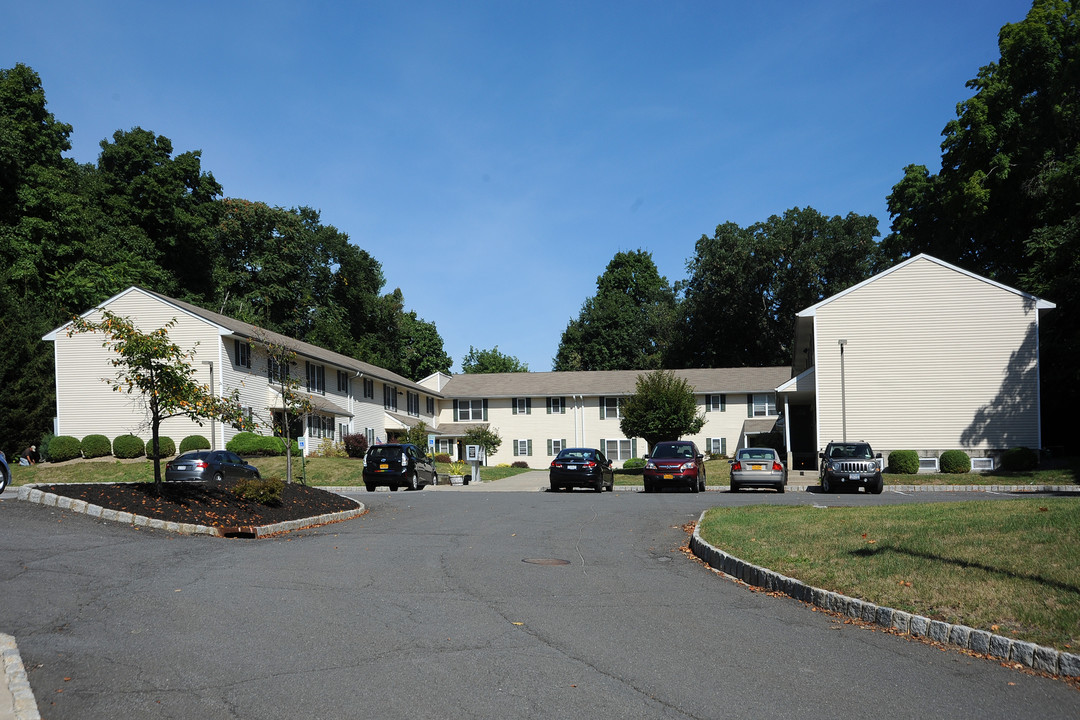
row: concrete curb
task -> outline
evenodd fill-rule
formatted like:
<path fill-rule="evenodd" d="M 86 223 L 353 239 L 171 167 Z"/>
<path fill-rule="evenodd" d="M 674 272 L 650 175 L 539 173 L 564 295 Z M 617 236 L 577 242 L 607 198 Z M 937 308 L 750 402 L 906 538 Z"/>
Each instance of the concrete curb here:
<path fill-rule="evenodd" d="M 841 615 L 879 625 L 887 629 L 929 639 L 944 644 L 986 655 L 996 660 L 1018 663 L 1030 668 L 1053 675 L 1080 677 L 1080 655 L 1068 653 L 957 624 L 945 623 L 810 586 L 798 580 L 746 562 L 723 551 L 703 540 L 700 535 L 700 525 L 704 517 L 702 512 L 690 542 L 691 552 L 711 567 L 752 586 L 779 593 Z"/>
<path fill-rule="evenodd" d="M 361 515 L 366 509 L 362 502 L 356 509 L 267 525 L 238 528 L 224 528 L 185 523 L 177 523 L 110 509 L 83 501 L 38 490 L 36 485 L 31 484 L 18 487 L 18 499 L 47 506 L 84 514 L 97 518 L 129 525 L 191 535 L 205 535 L 217 537 L 240 534 L 248 536 L 261 537 L 283 532 L 288 532 L 347 519 Z"/>
<path fill-rule="evenodd" d="M 0 654 L 4 676 L 4 682 L 0 684 L 0 720 L 40 720 L 40 714 L 21 659 L 14 637 L 0 633 Z"/>
<path fill-rule="evenodd" d="M 1036 494 L 1041 493 L 1080 493 L 1080 485 L 945 485 L 941 486 L 927 485 L 885 485 L 883 492 L 917 493 L 922 492 L 967 492 Z M 790 483 L 787 487 L 787 492 L 813 492 L 822 494 L 816 481 L 812 483 Z M 314 486 L 324 490 L 339 493 L 366 493 L 366 487 L 362 486 Z M 643 485 L 615 485 L 614 492 L 643 492 Z M 730 486 L 708 486 L 705 492 L 730 492 Z M 546 491 L 550 488 L 545 484 L 537 486 L 536 491 Z M 486 484 L 495 485 L 500 481 L 486 481 L 480 485 Z M 439 490 L 462 486 L 447 486 L 439 485 Z M 380 488 L 377 492 L 390 492 L 385 488 Z"/>

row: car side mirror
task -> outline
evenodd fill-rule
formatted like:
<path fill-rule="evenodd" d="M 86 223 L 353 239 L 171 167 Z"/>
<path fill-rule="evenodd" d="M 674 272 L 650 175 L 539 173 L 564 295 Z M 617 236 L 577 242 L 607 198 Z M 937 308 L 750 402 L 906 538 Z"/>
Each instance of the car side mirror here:
<path fill-rule="evenodd" d="M 820 451 L 818 455 L 819 459 L 824 459 L 825 457 L 825 453 Z"/>
<path fill-rule="evenodd" d="M 613 463 L 613 461 L 612 460 L 608 460 L 606 464 L 608 468 L 612 467 Z"/>
<path fill-rule="evenodd" d="M 697 460 L 704 460 L 704 456 L 703 454 L 699 454 L 695 456 Z"/>
<path fill-rule="evenodd" d="M 881 452 L 880 454 L 880 452 L 876 454 L 876 458 L 880 459 L 883 457 Z"/>

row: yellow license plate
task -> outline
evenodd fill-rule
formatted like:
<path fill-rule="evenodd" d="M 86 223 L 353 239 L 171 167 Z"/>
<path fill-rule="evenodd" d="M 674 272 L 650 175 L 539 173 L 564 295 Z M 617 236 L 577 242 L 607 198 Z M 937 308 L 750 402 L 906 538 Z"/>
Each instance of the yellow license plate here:
<path fill-rule="evenodd" d="M 663 474 L 663 479 L 669 479 L 667 480 L 673 479 L 673 475 L 669 474 L 665 474 L 664 476 Z"/>
<path fill-rule="evenodd" d="M 387 469 L 388 469 L 388 465 L 386 464 L 380 464 L 379 468 L 384 470 Z"/>
<path fill-rule="evenodd" d="M 753 470 L 761 470 L 763 469 L 763 465 L 752 465 L 751 468 Z"/>

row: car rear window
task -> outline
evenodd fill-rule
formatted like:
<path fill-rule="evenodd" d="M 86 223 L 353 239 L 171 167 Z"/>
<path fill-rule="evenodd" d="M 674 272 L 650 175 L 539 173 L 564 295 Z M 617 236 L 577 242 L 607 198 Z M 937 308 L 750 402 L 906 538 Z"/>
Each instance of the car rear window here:
<path fill-rule="evenodd" d="M 587 450 L 569 449 L 561 452 L 556 458 L 565 461 L 575 460 L 580 461 L 595 460 L 595 456 L 593 452 Z"/>
<path fill-rule="evenodd" d="M 750 449 L 746 450 L 740 450 L 738 454 L 738 459 L 743 460 L 755 459 L 764 460 L 773 460 L 775 456 L 774 452 L 770 450 L 765 450 Z"/>
<path fill-rule="evenodd" d="M 670 445 L 658 444 L 652 454 L 652 458 L 688 458 L 693 457 L 693 452 L 690 445 Z"/>

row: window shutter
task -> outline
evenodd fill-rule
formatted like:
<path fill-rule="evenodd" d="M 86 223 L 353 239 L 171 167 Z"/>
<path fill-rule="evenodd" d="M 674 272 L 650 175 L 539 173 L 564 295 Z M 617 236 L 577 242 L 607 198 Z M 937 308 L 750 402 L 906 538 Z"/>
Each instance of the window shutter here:
<path fill-rule="evenodd" d="M 602 396 L 599 399 L 599 415 L 600 419 L 605 419 L 606 415 L 606 398 Z"/>
<path fill-rule="evenodd" d="M 458 423 L 459 420 L 459 401 L 455 399 L 453 402 L 453 420 Z"/>
<path fill-rule="evenodd" d="M 518 456 L 519 454 L 518 449 L 519 451 L 519 445 L 517 440 L 514 440 L 513 445 L 513 456 Z"/>
<path fill-rule="evenodd" d="M 747 398 L 747 415 L 748 419 L 753 417 L 753 412 L 754 402 L 753 397 L 750 393 L 746 396 Z"/>
<path fill-rule="evenodd" d="M 517 415 L 517 398 L 512 398 L 512 415 Z"/>
<path fill-rule="evenodd" d="M 706 449 L 706 453 L 710 455 L 713 451 L 712 439 L 707 437 L 705 441 Z"/>
<path fill-rule="evenodd" d="M 705 413 L 711 412 L 712 400 L 713 395 L 705 395 Z"/>
<path fill-rule="evenodd" d="M 631 442 L 631 457 L 637 457 L 637 439 L 632 437 Z"/>
<path fill-rule="evenodd" d="M 727 455 L 726 448 L 726 438 L 722 438 L 720 439 L 721 447 L 721 454 Z"/>
<path fill-rule="evenodd" d="M 528 441 L 527 439 L 527 454 L 528 456 L 532 456 L 533 452 L 532 441 L 530 438 Z"/>
<path fill-rule="evenodd" d="M 565 410 L 566 406 L 565 397 L 561 397 L 560 400 L 560 414 L 565 414 Z"/>
<path fill-rule="evenodd" d="M 482 402 L 482 419 L 487 422 L 488 419 L 488 400 L 484 399 Z"/>
<path fill-rule="evenodd" d="M 547 455 L 549 456 L 553 456 L 553 442 L 550 438 L 547 441 Z"/>
<path fill-rule="evenodd" d="M 606 440 L 601 438 L 600 443 L 600 447 L 599 449 L 607 456 Z"/>
<path fill-rule="evenodd" d="M 565 439 L 561 439 L 560 441 L 560 445 L 561 449 L 565 449 L 567 446 L 566 440 Z"/>
<path fill-rule="evenodd" d="M 549 397 L 547 398 L 546 399 L 546 408 L 547 414 L 551 414 L 552 412 L 552 407 L 551 398 Z"/>
<path fill-rule="evenodd" d="M 726 394 L 720 394 L 720 411 L 722 412 L 726 411 Z"/>
<path fill-rule="evenodd" d="M 526 397 L 528 398 L 525 398 L 525 404 L 526 414 L 531 414 L 531 398 Z"/>

